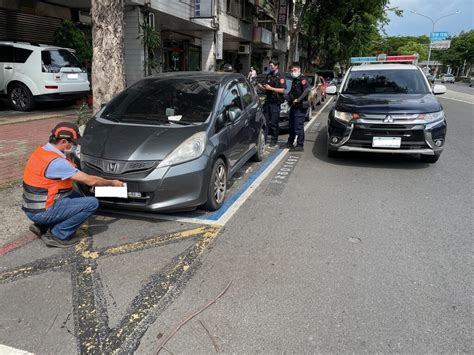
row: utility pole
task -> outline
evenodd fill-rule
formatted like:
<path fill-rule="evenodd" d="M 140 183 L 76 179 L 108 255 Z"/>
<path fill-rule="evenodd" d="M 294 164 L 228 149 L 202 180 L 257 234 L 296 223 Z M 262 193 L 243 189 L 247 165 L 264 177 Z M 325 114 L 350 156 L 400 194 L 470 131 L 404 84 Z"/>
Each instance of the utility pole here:
<path fill-rule="evenodd" d="M 431 37 L 434 32 L 435 25 L 438 21 L 442 19 L 459 13 L 459 11 L 457 11 L 454 13 L 442 16 L 436 20 L 434 20 L 430 17 L 422 14 L 416 11 L 412 11 L 410 10 L 411 13 L 424 17 L 428 19 L 432 22 L 432 29 L 429 36 L 429 43 L 428 62 L 428 68 L 430 65 L 431 54 L 432 46 L 432 42 Z"/>

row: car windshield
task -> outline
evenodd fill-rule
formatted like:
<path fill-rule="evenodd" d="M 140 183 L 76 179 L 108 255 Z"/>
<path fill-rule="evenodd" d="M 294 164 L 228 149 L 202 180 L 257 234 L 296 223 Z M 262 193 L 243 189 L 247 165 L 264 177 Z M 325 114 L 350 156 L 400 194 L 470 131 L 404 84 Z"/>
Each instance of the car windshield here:
<path fill-rule="evenodd" d="M 429 89 L 426 84 L 422 75 L 417 69 L 390 70 L 386 69 L 382 70 L 352 71 L 350 74 L 346 85 L 342 92 L 346 94 L 359 94 L 363 95 L 372 94 L 425 94 L 429 93 Z"/>
<path fill-rule="evenodd" d="M 201 123 L 205 121 L 212 110 L 218 89 L 218 81 L 209 79 L 191 79 L 180 77 L 182 78 L 159 79 L 155 80 L 151 79 L 142 80 L 123 91 L 106 106 L 101 117 L 115 121 L 131 123 L 135 122 L 157 124 L 162 124 L 171 122 L 185 124 Z"/>

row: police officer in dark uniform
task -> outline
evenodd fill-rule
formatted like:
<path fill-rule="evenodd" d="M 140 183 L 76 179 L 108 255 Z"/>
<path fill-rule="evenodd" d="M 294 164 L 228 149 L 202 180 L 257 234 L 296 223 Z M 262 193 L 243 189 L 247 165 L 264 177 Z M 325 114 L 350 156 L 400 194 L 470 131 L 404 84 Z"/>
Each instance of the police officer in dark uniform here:
<path fill-rule="evenodd" d="M 266 119 L 266 130 L 265 134 L 267 143 L 268 140 L 267 136 L 270 132 L 271 136 L 271 145 L 276 145 L 278 140 L 279 132 L 280 106 L 283 101 L 283 96 L 286 86 L 284 76 L 278 71 L 279 63 L 277 60 L 272 60 L 269 65 L 269 69 L 270 71 L 266 78 L 265 85 L 259 85 L 266 90 L 266 99 L 264 107 L 264 111 Z"/>
<path fill-rule="evenodd" d="M 287 99 L 290 105 L 289 120 L 289 136 L 287 146 L 294 151 L 303 151 L 304 141 L 305 137 L 304 132 L 304 125 L 305 119 L 309 105 L 308 99 L 308 95 L 311 89 L 307 78 L 301 74 L 301 68 L 298 63 L 294 63 L 291 67 L 291 75 L 293 78 L 291 89 L 288 94 Z M 297 143 L 294 147 L 294 142 L 297 135 Z"/>

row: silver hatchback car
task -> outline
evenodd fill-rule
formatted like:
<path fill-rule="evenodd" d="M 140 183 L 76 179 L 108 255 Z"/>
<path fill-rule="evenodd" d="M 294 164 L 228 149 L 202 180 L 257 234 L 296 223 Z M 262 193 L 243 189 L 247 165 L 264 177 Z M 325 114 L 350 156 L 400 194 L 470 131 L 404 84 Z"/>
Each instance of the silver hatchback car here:
<path fill-rule="evenodd" d="M 119 179 L 127 183 L 128 198 L 99 198 L 102 205 L 138 210 L 169 211 L 190 210 L 202 205 L 209 210 L 215 210 L 221 207 L 225 199 L 228 179 L 250 159 L 263 160 L 265 121 L 257 95 L 245 77 L 239 74 L 226 73 L 181 72 L 165 74 L 144 79 L 127 88 L 107 104 L 85 127 L 80 154 L 80 167 L 84 172 L 110 178 Z M 83 185 L 78 188 L 86 195 L 94 194 L 93 189 Z"/>

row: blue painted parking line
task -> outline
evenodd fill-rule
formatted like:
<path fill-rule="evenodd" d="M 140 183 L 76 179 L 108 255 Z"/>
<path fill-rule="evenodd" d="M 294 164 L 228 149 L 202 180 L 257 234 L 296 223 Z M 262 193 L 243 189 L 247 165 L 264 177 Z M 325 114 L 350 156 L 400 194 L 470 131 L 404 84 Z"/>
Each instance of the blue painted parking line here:
<path fill-rule="evenodd" d="M 171 214 L 178 217 L 186 218 L 190 218 L 200 220 L 218 221 L 240 197 L 255 181 L 275 160 L 280 154 L 284 150 L 278 149 L 273 153 L 272 153 L 262 166 L 252 175 L 248 178 L 242 186 L 233 194 L 228 197 L 220 209 L 210 214 L 205 214 L 196 211 L 190 212 Z"/>

